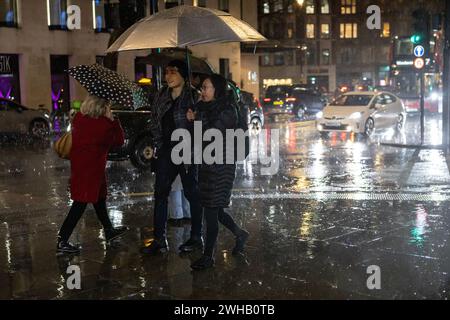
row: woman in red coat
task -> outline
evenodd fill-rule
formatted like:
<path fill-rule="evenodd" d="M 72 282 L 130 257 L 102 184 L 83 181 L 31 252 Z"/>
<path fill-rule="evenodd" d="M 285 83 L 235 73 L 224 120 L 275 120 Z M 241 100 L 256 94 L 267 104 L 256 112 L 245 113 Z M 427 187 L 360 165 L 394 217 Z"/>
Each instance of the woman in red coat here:
<path fill-rule="evenodd" d="M 84 102 L 79 113 L 75 115 L 72 124 L 72 146 L 70 155 L 71 167 L 71 196 L 73 204 L 59 232 L 57 248 L 57 253 L 79 253 L 80 249 L 68 242 L 73 231 L 84 212 L 88 203 L 92 203 L 99 219 L 105 231 L 105 236 L 107 241 L 117 238 L 126 231 L 127 227 L 114 228 L 107 213 L 106 204 L 107 191 L 106 170 L 107 155 L 110 149 L 124 144 L 124 133 L 119 121 L 113 117 L 108 101 L 95 96 L 90 95 Z"/>

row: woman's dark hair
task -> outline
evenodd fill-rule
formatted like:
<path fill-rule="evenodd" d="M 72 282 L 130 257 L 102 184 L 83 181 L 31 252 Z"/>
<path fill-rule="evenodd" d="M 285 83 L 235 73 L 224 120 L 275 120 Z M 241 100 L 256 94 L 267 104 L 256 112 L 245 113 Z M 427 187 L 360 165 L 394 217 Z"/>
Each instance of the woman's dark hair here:
<path fill-rule="evenodd" d="M 207 76 L 203 81 L 207 79 L 209 79 L 212 83 L 215 89 L 215 96 L 214 96 L 216 100 L 222 98 L 226 97 L 227 95 L 228 84 L 226 79 L 220 75 L 216 74 L 214 74 Z"/>

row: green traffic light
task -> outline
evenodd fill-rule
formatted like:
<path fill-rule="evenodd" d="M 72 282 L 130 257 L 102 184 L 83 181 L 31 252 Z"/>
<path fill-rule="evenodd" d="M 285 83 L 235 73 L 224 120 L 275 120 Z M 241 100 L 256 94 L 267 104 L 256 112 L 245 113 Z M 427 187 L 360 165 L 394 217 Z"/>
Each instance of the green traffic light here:
<path fill-rule="evenodd" d="M 421 42 L 422 38 L 420 35 L 416 34 L 414 35 L 412 35 L 410 39 L 412 43 L 417 44 Z"/>

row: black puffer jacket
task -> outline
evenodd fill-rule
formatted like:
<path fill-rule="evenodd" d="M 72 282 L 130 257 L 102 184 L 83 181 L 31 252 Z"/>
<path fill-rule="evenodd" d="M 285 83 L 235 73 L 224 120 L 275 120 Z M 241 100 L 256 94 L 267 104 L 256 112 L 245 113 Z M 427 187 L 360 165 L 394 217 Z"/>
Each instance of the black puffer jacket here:
<path fill-rule="evenodd" d="M 221 131 L 224 139 L 223 148 L 223 164 L 207 164 L 203 163 L 200 167 L 199 172 L 199 180 L 200 202 L 203 207 L 216 208 L 214 207 L 224 208 L 228 207 L 230 202 L 232 188 L 234 183 L 236 166 L 235 164 L 226 164 L 226 129 L 235 129 L 237 125 L 237 116 L 236 109 L 227 98 L 219 100 L 208 103 L 202 102 L 197 103 L 196 108 L 198 121 L 202 121 L 202 129 L 203 133 L 209 129 L 217 129 Z M 205 144 L 208 145 L 210 141 Z"/>

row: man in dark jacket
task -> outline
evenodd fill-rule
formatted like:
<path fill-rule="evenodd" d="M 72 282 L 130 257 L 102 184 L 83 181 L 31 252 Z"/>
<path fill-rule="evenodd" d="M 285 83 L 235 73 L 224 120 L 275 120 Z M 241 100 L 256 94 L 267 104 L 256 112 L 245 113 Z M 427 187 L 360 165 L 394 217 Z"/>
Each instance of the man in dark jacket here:
<path fill-rule="evenodd" d="M 172 149 L 178 142 L 171 141 L 172 133 L 177 129 L 187 129 L 193 136 L 193 123 L 186 118 L 187 111 L 192 108 L 198 97 L 198 93 L 187 85 L 188 71 L 186 64 L 178 59 L 169 63 L 165 71 L 165 78 L 167 82 L 167 87 L 163 87 L 155 97 L 152 105 L 154 120 L 152 128 L 153 141 L 155 149 L 155 169 L 156 177 L 154 191 L 155 202 L 154 213 L 154 240 L 149 247 L 142 248 L 142 252 L 153 254 L 169 251 L 166 235 L 168 212 L 168 198 L 173 182 L 179 174 L 183 185 L 184 193 L 190 204 L 192 226 L 190 239 L 180 247 L 181 251 L 187 252 L 203 248 L 202 229 L 202 208 L 199 201 L 198 180 L 198 165 L 176 165 L 172 162 L 171 155 Z"/>

